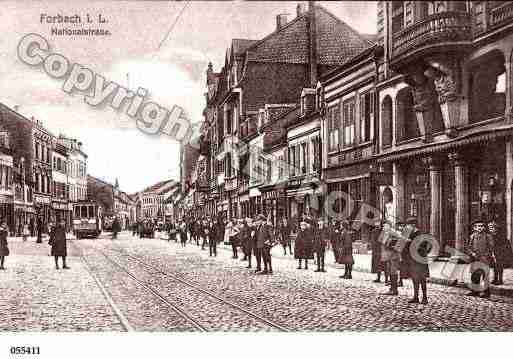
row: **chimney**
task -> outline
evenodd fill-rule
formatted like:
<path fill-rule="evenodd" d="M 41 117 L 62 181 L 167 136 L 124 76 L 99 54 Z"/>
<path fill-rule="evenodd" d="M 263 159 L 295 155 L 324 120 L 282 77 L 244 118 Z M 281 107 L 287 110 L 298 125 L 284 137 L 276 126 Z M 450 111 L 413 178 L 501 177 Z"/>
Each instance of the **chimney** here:
<path fill-rule="evenodd" d="M 306 8 L 305 4 L 299 3 L 298 4 L 296 8 L 297 17 L 299 17 L 305 14 L 306 12 Z"/>
<path fill-rule="evenodd" d="M 308 23 L 309 45 L 309 56 L 310 78 L 310 87 L 315 88 L 317 84 L 317 53 L 316 30 L 315 7 L 315 1 L 309 1 L 308 18 Z"/>
<path fill-rule="evenodd" d="M 276 30 L 279 31 L 287 22 L 287 14 L 280 14 L 276 16 Z"/>

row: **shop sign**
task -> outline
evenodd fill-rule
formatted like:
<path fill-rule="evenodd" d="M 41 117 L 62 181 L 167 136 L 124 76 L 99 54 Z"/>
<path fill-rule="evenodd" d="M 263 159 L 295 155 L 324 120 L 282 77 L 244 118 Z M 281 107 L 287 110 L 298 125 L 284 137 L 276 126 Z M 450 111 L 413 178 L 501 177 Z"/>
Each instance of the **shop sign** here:
<path fill-rule="evenodd" d="M 41 196 L 34 195 L 34 202 L 37 204 L 43 204 L 50 205 L 51 202 L 49 197 L 39 197 Z"/>

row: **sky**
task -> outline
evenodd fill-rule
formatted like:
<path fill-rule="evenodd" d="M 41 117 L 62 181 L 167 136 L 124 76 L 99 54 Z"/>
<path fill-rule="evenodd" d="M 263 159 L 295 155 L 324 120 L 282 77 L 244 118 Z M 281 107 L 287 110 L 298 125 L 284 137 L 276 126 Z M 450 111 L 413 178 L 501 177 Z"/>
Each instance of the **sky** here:
<path fill-rule="evenodd" d="M 70 95 L 62 90 L 63 80 L 50 77 L 41 66 L 32 67 L 22 62 L 17 55 L 17 45 L 24 36 L 30 33 L 38 34 L 48 40 L 51 53 L 60 53 L 72 63 L 82 64 L 106 79 L 134 90 L 141 86 L 149 91 L 147 98 L 170 110 L 175 105 L 182 107 L 193 122 L 201 122 L 205 99 L 205 72 L 208 62 L 214 63 L 214 71 L 219 71 L 232 38 L 260 39 L 274 31 L 276 14 L 288 13 L 289 20 L 294 18 L 297 1 L 248 2 L 244 1 L 209 2 L 195 1 L 187 2 L 146 1 L 3 1 L 0 19 L 0 101 L 10 107 L 19 105 L 19 112 L 28 117 L 34 116 L 56 135 L 62 133 L 80 140 L 88 157 L 88 173 L 112 183 L 118 178 L 122 190 L 133 193 L 164 179 L 179 179 L 179 145 L 167 135 L 149 135 L 138 130 L 133 119 L 107 106 L 98 108 L 85 104 L 83 94 L 77 92 Z M 359 32 L 368 34 L 376 32 L 376 2 L 338 1 L 326 2 L 319 3 Z M 78 26 L 48 23 L 44 14 L 50 16 L 78 14 L 84 23 L 87 14 L 95 21 L 91 27 L 109 30 L 111 36 L 60 36 L 51 34 L 52 27 L 63 28 L 90 27 L 84 24 Z M 96 20 L 99 14 L 108 22 L 100 24 Z"/>

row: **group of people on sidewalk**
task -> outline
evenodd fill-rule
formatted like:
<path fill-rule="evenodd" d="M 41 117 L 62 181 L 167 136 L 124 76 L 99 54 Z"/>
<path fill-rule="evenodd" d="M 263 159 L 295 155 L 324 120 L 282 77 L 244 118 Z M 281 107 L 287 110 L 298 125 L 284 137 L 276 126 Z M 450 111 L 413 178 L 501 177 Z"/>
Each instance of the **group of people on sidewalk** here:
<path fill-rule="evenodd" d="M 59 257 L 62 261 L 62 269 L 70 269 L 66 263 L 67 252 L 66 225 L 65 220 L 60 220 L 56 225 L 51 227 L 49 231 L 49 239 L 48 243 L 51 247 L 51 254 L 54 258 L 56 269 L 59 269 Z M 9 230 L 5 220 L 0 220 L 0 270 L 5 270 L 5 257 L 9 256 L 10 253 L 8 245 L 8 238 Z"/>

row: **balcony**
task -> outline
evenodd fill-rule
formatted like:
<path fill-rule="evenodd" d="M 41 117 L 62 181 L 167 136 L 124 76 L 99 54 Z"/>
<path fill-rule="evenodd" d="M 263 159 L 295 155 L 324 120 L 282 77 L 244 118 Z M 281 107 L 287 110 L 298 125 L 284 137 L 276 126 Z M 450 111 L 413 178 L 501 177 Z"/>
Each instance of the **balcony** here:
<path fill-rule="evenodd" d="M 513 20 L 513 2 L 508 2 L 498 7 L 494 8 L 490 10 L 489 21 L 489 29 L 495 29 L 509 23 Z"/>
<path fill-rule="evenodd" d="M 394 62 L 408 58 L 413 60 L 428 53 L 442 51 L 450 51 L 462 46 L 465 48 L 471 45 L 472 35 L 471 19 L 470 14 L 463 12 L 444 12 L 430 15 L 424 19 L 394 34 L 393 39 L 393 52 Z"/>

